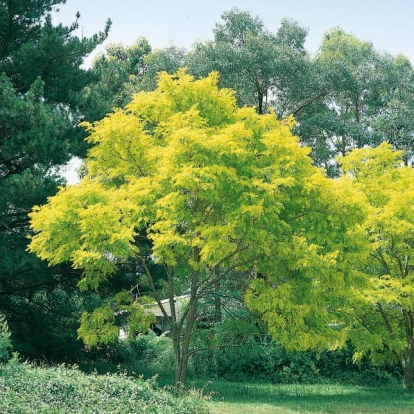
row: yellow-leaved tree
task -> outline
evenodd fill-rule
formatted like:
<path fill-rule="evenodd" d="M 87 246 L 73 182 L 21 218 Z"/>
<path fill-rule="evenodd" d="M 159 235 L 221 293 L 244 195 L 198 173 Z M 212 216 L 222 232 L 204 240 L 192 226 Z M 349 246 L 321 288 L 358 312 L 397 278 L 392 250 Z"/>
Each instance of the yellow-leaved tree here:
<path fill-rule="evenodd" d="M 414 169 L 404 164 L 402 151 L 393 151 L 389 144 L 385 143 L 376 148 L 366 148 L 354 150 L 347 156 L 339 159 L 343 171 L 352 181 L 354 188 L 365 195 L 370 211 L 364 224 L 360 229 L 371 245 L 371 251 L 366 261 L 359 269 L 366 279 L 364 290 L 355 286 L 350 293 L 348 305 L 344 308 L 348 322 L 347 332 L 357 350 L 355 359 L 367 353 L 374 362 L 398 361 L 403 369 L 403 384 L 405 388 L 413 388 L 414 342 Z"/>
<path fill-rule="evenodd" d="M 160 74 L 156 91 L 138 93 L 124 109 L 117 109 L 102 120 L 87 126 L 92 147 L 85 161 L 87 173 L 78 185 L 63 188 L 43 206 L 37 207 L 31 215 L 31 225 L 34 232 L 29 249 L 52 264 L 68 261 L 84 271 L 80 288 L 98 288 L 100 283 L 113 273 L 119 263 L 128 258 L 137 260 L 146 276 L 154 298 L 169 322 L 175 357 L 175 378 L 177 385 L 185 384 L 191 348 L 190 340 L 196 320 L 197 302 L 210 287 L 233 270 L 259 275 L 248 298 L 249 305 L 262 313 L 272 331 L 283 325 L 285 338 L 299 347 L 309 347 L 337 339 L 338 332 L 328 328 L 333 319 L 322 301 L 331 290 L 340 290 L 352 275 L 349 260 L 357 260 L 361 245 L 349 229 L 364 218 L 364 212 L 351 187 L 326 178 L 322 171 L 312 165 L 308 152 L 291 133 L 292 120 L 278 121 L 273 113 L 259 116 L 253 108 L 237 108 L 232 90 L 218 89 L 218 76 L 216 72 L 203 79 L 195 80 L 183 69 L 174 75 Z M 87 343 L 110 339 L 114 332 L 102 329 L 103 334 L 99 337 L 93 323 L 112 324 L 108 308 L 104 314 L 84 315 L 79 334 Z M 162 302 L 149 266 L 153 261 L 164 267 L 169 311 Z M 175 297 L 188 291 L 188 304 L 183 312 L 177 311 Z M 279 309 L 283 315 L 274 321 L 267 309 Z M 308 323 L 318 326 L 316 334 L 301 330 Z M 308 300 L 308 305 L 296 306 L 295 296 Z M 288 278 L 293 282 L 288 285 L 283 282 Z"/>

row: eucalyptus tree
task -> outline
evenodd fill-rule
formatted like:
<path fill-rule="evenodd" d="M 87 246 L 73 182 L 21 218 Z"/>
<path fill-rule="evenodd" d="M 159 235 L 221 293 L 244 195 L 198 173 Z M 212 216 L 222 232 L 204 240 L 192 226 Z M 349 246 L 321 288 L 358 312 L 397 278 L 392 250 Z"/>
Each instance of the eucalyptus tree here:
<path fill-rule="evenodd" d="M 181 68 L 186 66 L 187 51 L 185 49 L 174 46 L 170 46 L 163 49 L 155 49 L 144 58 L 144 71 L 141 83 L 142 90 L 149 91 L 156 89 L 157 83 L 158 73 L 163 72 L 170 74 L 177 72 Z"/>
<path fill-rule="evenodd" d="M 391 142 L 395 148 L 406 150 L 406 157 L 411 158 L 413 131 L 412 115 L 414 110 L 412 97 L 413 83 L 413 69 L 407 58 L 400 56 L 394 57 L 389 54 L 377 51 L 370 42 L 362 41 L 337 28 L 326 33 L 318 52 L 312 63 L 319 74 L 327 92 L 322 99 L 299 116 L 296 130 L 302 141 L 313 149 L 312 155 L 316 163 L 324 167 L 332 174 L 338 174 L 337 165 L 334 160 L 336 155 L 344 155 L 354 148 L 360 148 L 366 145 L 376 145 L 385 141 Z"/>
<path fill-rule="evenodd" d="M 294 21 L 284 19 L 275 34 L 266 29 L 261 19 L 251 16 L 248 12 L 239 10 L 235 8 L 222 14 L 222 22 L 216 24 L 213 41 L 199 42 L 194 45 L 187 58 L 187 64 L 191 73 L 198 75 L 205 75 L 212 70 L 217 70 L 220 74 L 221 86 L 234 88 L 239 105 L 255 105 L 259 113 L 265 113 L 272 107 L 280 118 L 298 112 L 315 99 L 321 92 L 319 87 L 315 89 L 309 56 L 304 47 L 307 30 Z"/>

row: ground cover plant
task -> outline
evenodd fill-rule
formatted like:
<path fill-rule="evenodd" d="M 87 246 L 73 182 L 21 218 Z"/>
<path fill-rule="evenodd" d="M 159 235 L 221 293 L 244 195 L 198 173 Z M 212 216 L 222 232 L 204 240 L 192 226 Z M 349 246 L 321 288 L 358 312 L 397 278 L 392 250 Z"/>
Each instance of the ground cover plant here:
<path fill-rule="evenodd" d="M 165 391 L 156 389 L 155 382 L 150 380 L 134 379 L 122 374 L 114 374 L 100 375 L 94 374 L 86 375 L 74 367 L 36 367 L 26 364 L 12 363 L 0 365 L 0 412 L 4 414 L 10 413 L 40 414 L 67 413 L 166 413 L 195 414 L 208 412 L 203 401 L 196 396 L 184 396 L 176 397 Z"/>

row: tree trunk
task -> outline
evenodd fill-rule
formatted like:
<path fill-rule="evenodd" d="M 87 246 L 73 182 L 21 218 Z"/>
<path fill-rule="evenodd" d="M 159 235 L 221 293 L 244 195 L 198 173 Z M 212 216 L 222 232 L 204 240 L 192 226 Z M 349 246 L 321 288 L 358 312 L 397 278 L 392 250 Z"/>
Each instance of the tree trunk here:
<path fill-rule="evenodd" d="M 220 275 L 219 265 L 216 265 L 214 269 L 215 276 L 214 289 L 215 296 L 214 297 L 214 323 L 218 323 L 222 321 L 222 301 L 220 295 L 220 282 L 219 273 Z"/>
<path fill-rule="evenodd" d="M 262 93 L 258 90 L 258 114 L 263 114 L 263 99 L 264 97 Z"/>
<path fill-rule="evenodd" d="M 414 348 L 412 343 L 410 343 L 407 348 L 407 349 L 402 358 L 403 376 L 403 385 L 404 389 L 413 389 L 414 383 L 414 368 L 413 370 L 414 362 Z"/>
<path fill-rule="evenodd" d="M 189 301 L 187 310 L 184 317 L 179 321 L 174 323 L 174 327 L 172 330 L 172 334 L 175 362 L 175 383 L 176 391 L 180 392 L 186 385 L 189 358 L 190 354 L 190 342 L 195 321 L 196 315 L 198 275 L 196 271 L 193 275 Z M 184 325 L 184 319 L 186 323 Z"/>
<path fill-rule="evenodd" d="M 403 385 L 404 389 L 413 390 L 413 382 L 414 350 L 414 322 L 412 312 L 402 308 L 402 312 L 404 317 L 404 322 L 407 344 L 406 350 L 402 354 L 400 358 L 402 363 L 403 371 Z"/>
<path fill-rule="evenodd" d="M 216 323 L 220 323 L 222 320 L 222 301 L 220 296 L 216 295 L 215 294 L 214 303 L 215 301 L 214 318 L 214 322 Z"/>
<path fill-rule="evenodd" d="M 188 366 L 190 351 L 190 340 L 195 318 L 195 312 L 194 314 L 190 311 L 187 316 L 186 325 L 184 329 L 180 329 L 178 326 L 172 330 L 172 335 L 174 354 L 175 382 L 176 391 L 178 392 L 182 390 L 186 385 Z"/>
<path fill-rule="evenodd" d="M 188 307 L 183 312 L 181 316 L 176 309 L 174 290 L 173 275 L 173 271 L 172 267 L 167 266 L 168 290 L 170 310 L 171 312 L 169 316 L 166 309 L 163 305 L 157 293 L 152 276 L 144 259 L 140 258 L 152 291 L 156 299 L 157 303 L 163 314 L 167 318 L 169 322 L 173 345 L 174 357 L 175 382 L 176 392 L 179 392 L 185 388 L 187 377 L 188 362 L 190 355 L 190 341 L 196 317 L 196 307 L 198 299 L 197 293 L 198 287 L 198 272 L 194 271 L 191 278 L 191 284 Z M 194 248 L 194 258 L 197 263 L 199 260 L 199 248 Z"/>
<path fill-rule="evenodd" d="M 174 352 L 174 359 L 175 379 L 175 383 L 176 391 L 178 392 L 184 388 L 186 383 L 187 375 L 187 371 L 189 355 L 189 351 L 181 342 L 181 330 L 175 328 L 172 336 Z"/>
<path fill-rule="evenodd" d="M 189 356 L 189 350 L 187 346 L 187 349 L 183 349 L 183 346 L 180 351 L 179 358 L 176 358 L 175 363 L 175 383 L 176 391 L 180 391 L 185 388 L 187 377 L 188 366 Z"/>

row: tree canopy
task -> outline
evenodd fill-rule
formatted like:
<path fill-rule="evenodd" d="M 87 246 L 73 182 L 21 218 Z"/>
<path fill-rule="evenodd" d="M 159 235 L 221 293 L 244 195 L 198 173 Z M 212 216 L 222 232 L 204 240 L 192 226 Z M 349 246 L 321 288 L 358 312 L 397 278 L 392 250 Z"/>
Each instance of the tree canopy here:
<path fill-rule="evenodd" d="M 217 70 L 220 74 L 221 85 L 235 90 L 238 105 L 256 105 L 258 113 L 265 113 L 272 107 L 280 118 L 293 113 L 304 104 L 303 98 L 311 101 L 312 90 L 304 79 L 309 80 L 309 57 L 304 48 L 304 43 L 307 33 L 306 29 L 295 22 L 287 19 L 282 20 L 279 30 L 274 34 L 265 29 L 261 19 L 252 16 L 247 12 L 235 8 L 222 14 L 222 22 L 216 24 L 213 41 L 198 42 L 188 54 L 187 64 L 192 75 L 205 76 L 212 70 Z"/>
<path fill-rule="evenodd" d="M 412 87 L 413 71 L 409 60 L 402 56 L 393 56 L 375 49 L 372 43 L 360 40 L 339 28 L 334 28 L 325 34 L 316 56 L 311 60 L 307 78 L 305 83 L 317 90 L 318 94 L 307 94 L 316 98 L 296 112 L 297 126 L 295 132 L 301 137 L 301 141 L 312 148 L 312 157 L 317 165 L 323 166 L 331 176 L 340 174 L 335 158 L 338 154 L 344 156 L 352 149 L 378 145 L 382 142 L 390 142 L 395 149 L 401 149 L 405 151 L 406 162 L 410 161 L 412 132 L 410 112 L 414 108 L 407 93 Z"/>
<path fill-rule="evenodd" d="M 265 275 L 269 292 L 275 291 L 272 277 L 293 278 L 304 296 L 315 285 L 314 277 L 322 287 L 343 284 L 349 275 L 344 245 L 351 254 L 356 249 L 353 236 L 346 230 L 362 216 L 353 208 L 359 204 L 349 191 L 344 197 L 336 183 L 326 178 L 322 171 L 312 166 L 308 149 L 300 146 L 297 138 L 291 134 L 292 120 L 278 122 L 273 114 L 258 115 L 253 108 L 236 108 L 233 91 L 217 88 L 218 78 L 216 73 L 196 81 L 182 70 L 173 75 L 161 74 L 155 92 L 137 94 L 131 103 L 93 124 L 88 124 L 89 142 L 93 143 L 86 160 L 88 174 L 79 185 L 63 188 L 43 206 L 35 209 L 31 216 L 34 234 L 29 249 L 53 264 L 71 261 L 74 267 L 85 270 L 80 286 L 96 288 L 115 270 L 118 264 L 129 257 L 137 257 L 152 284 L 147 262 L 155 261 L 165 267 L 169 303 L 174 309 L 174 296 L 189 290 L 189 306 L 181 320 L 174 315 L 170 319 L 176 354 L 176 381 L 184 382 L 197 301 L 209 285 L 233 269 Z M 259 308 L 273 303 L 262 297 L 263 285 L 255 284 L 256 294 L 250 296 L 250 304 Z M 139 247 L 142 239 L 150 240 L 151 248 L 147 252 Z M 295 322 L 309 316 L 309 311 L 296 313 Z M 159 293 L 154 288 L 152 294 L 159 301 Z M 218 265 L 222 270 L 218 277 L 215 271 Z M 285 301 L 293 312 L 293 302 Z M 269 317 L 269 327 L 275 326 Z"/>
<path fill-rule="evenodd" d="M 341 169 L 352 179 L 353 186 L 365 195 L 369 208 L 369 214 L 360 231 L 370 241 L 371 249 L 366 261 L 359 264 L 358 269 L 367 279 L 363 290 L 353 287 L 345 307 L 345 316 L 348 320 L 348 333 L 357 350 L 356 359 L 367 353 L 376 363 L 398 361 L 404 372 L 404 387 L 413 388 L 414 342 L 414 313 L 413 258 L 414 248 L 412 236 L 414 221 L 413 201 L 414 191 L 414 169 L 404 165 L 403 152 L 393 151 L 390 144 L 384 143 L 376 148 L 366 148 L 355 150 L 340 160 Z"/>

